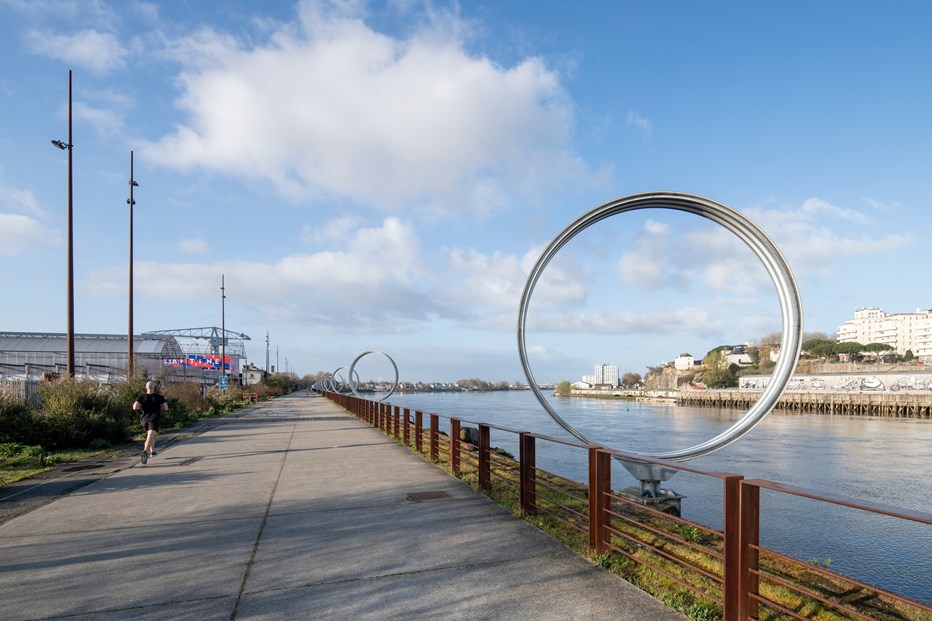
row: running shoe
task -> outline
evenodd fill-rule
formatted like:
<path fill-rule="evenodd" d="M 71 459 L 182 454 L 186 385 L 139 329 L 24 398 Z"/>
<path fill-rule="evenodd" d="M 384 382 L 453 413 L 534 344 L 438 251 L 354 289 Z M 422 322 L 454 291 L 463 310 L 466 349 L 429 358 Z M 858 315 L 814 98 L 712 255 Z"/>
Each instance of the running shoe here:
<path fill-rule="evenodd" d="M 143 450 L 141 457 L 141 462 L 143 465 L 147 464 L 148 458 L 147 452 Z"/>

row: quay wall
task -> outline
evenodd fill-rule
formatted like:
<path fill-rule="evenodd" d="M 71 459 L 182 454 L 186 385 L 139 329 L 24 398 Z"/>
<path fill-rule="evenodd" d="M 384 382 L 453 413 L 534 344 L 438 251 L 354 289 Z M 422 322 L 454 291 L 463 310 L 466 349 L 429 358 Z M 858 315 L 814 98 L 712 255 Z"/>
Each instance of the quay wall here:
<path fill-rule="evenodd" d="M 896 394 L 872 392 L 845 393 L 841 392 L 812 392 L 786 391 L 777 403 L 775 409 L 785 412 L 802 414 L 807 413 L 837 415 L 932 419 L 932 391 L 926 394 L 914 393 L 902 393 Z M 720 390 L 680 391 L 675 400 L 678 405 L 749 409 L 760 395 L 760 391 Z"/>

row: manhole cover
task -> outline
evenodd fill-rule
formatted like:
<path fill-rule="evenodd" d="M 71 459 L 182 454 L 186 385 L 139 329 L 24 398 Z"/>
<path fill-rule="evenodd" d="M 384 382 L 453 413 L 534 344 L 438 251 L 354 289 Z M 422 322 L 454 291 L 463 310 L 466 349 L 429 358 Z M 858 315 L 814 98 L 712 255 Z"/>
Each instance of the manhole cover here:
<path fill-rule="evenodd" d="M 408 493 L 406 498 L 410 501 L 415 502 L 420 502 L 451 499 L 451 497 L 446 491 L 431 491 L 427 492 Z"/>

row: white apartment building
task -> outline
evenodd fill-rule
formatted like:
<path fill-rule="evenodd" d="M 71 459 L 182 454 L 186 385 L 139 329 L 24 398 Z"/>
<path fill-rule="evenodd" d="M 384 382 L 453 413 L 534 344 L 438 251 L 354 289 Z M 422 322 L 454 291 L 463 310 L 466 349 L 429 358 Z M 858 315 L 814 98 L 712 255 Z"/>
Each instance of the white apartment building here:
<path fill-rule="evenodd" d="M 910 349 L 919 360 L 932 362 L 932 309 L 918 310 L 914 313 L 897 313 L 887 314 L 882 309 L 874 307 L 857 308 L 853 317 L 840 326 L 837 335 L 838 342 L 883 343 L 898 354 L 903 355 Z"/>
<path fill-rule="evenodd" d="M 607 384 L 618 387 L 619 383 L 619 371 L 617 365 L 602 364 L 595 366 L 595 384 Z"/>
<path fill-rule="evenodd" d="M 692 369 L 695 365 L 695 359 L 690 353 L 681 353 L 673 362 L 675 370 L 682 371 Z"/>

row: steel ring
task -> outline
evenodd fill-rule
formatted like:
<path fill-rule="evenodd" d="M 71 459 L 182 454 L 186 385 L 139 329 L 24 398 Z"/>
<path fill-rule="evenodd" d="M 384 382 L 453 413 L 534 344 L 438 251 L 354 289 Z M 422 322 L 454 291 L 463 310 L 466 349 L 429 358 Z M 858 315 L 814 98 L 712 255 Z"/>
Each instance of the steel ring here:
<path fill-rule="evenodd" d="M 599 444 L 579 432 L 559 416 L 546 400 L 534 378 L 528 362 L 525 341 L 525 326 L 529 302 L 536 283 L 551 260 L 573 237 L 595 223 L 612 216 L 636 210 L 651 208 L 667 209 L 691 213 L 715 222 L 733 233 L 749 247 L 763 264 L 771 278 L 779 296 L 782 316 L 781 350 L 768 386 L 753 406 L 727 430 L 707 441 L 688 448 L 656 454 L 642 453 L 645 457 L 675 461 L 685 461 L 705 455 L 724 447 L 742 437 L 759 424 L 774 407 L 793 373 L 799 357 L 802 337 L 802 314 L 800 296 L 792 271 L 777 247 L 762 230 L 740 213 L 724 205 L 703 197 L 685 193 L 669 192 L 648 192 L 620 198 L 601 205 L 577 219 L 552 240 L 530 272 L 520 302 L 517 330 L 518 349 L 522 367 L 531 389 L 542 406 L 561 427 L 575 437 L 590 444 Z"/>
<path fill-rule="evenodd" d="M 355 366 L 360 359 L 368 354 L 380 354 L 386 358 L 392 366 L 394 374 L 394 379 L 391 388 L 387 394 L 376 402 L 382 402 L 392 395 L 397 387 L 399 379 L 398 370 L 394 361 L 389 355 L 384 352 L 373 350 L 369 350 L 361 353 L 354 359 L 349 368 L 350 382 L 350 388 L 353 395 L 359 397 L 355 387 L 352 383 L 352 377 L 354 373 Z"/>
<path fill-rule="evenodd" d="M 340 366 L 335 370 L 331 376 L 331 383 L 333 387 L 333 391 L 343 395 L 344 392 L 356 394 L 352 387 L 352 368 L 348 372 L 349 379 L 344 379 L 342 375 L 339 375 L 340 371 L 347 368 L 343 366 Z"/>

